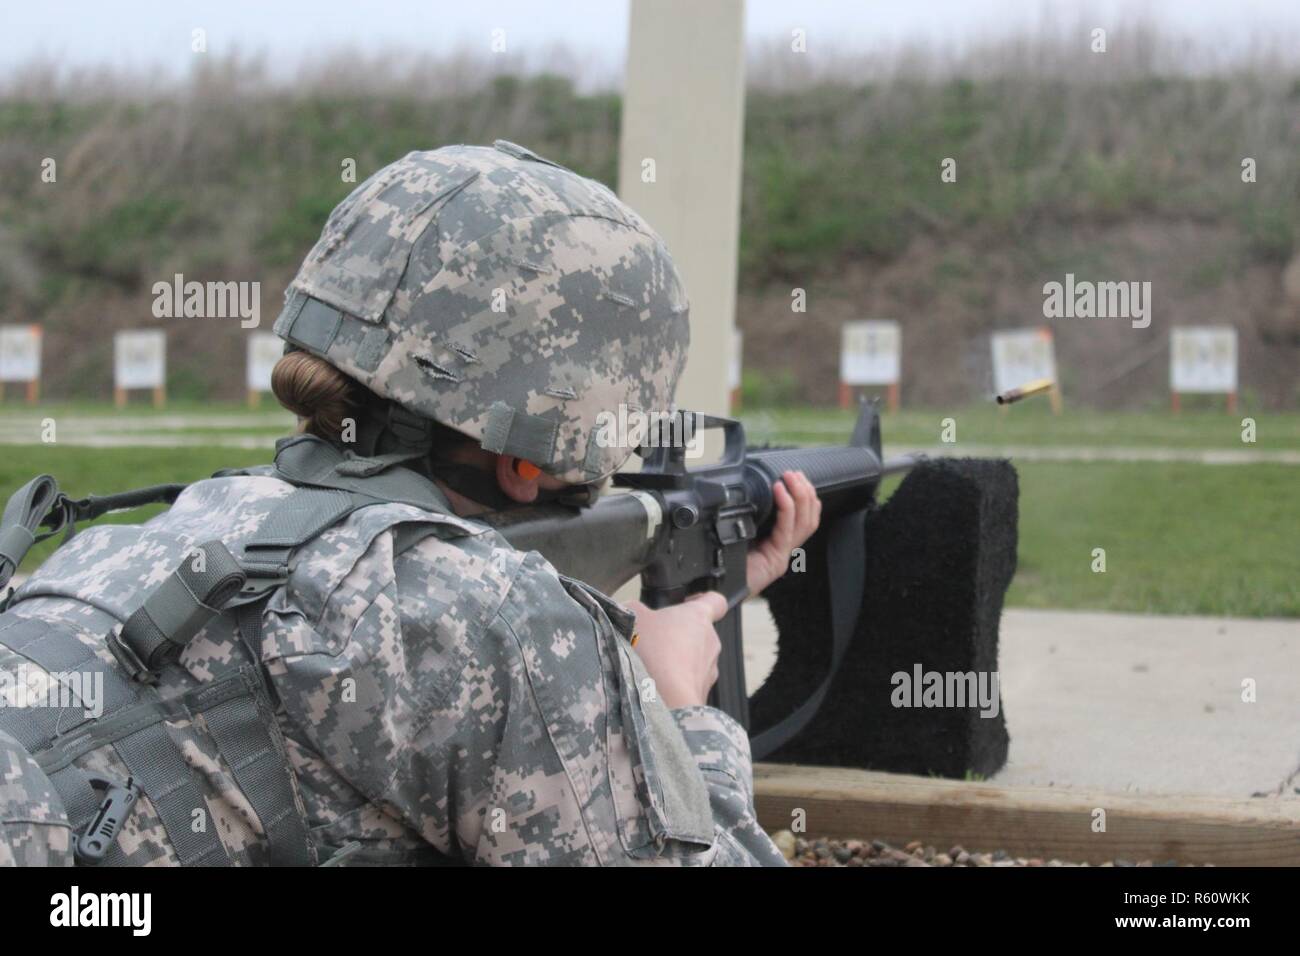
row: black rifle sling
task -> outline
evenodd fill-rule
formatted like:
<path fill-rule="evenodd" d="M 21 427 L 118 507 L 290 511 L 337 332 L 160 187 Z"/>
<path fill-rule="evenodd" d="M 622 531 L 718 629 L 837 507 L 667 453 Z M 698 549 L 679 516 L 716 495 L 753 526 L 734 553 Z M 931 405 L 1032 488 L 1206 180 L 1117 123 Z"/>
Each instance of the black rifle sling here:
<path fill-rule="evenodd" d="M 826 549 L 831 617 L 832 643 L 831 661 L 826 675 L 814 692 L 792 713 L 767 729 L 751 737 L 751 752 L 754 760 L 762 759 L 792 739 L 812 721 L 825 699 L 855 632 L 862 605 L 862 570 L 865 566 L 865 509 L 842 516 L 829 528 Z"/>

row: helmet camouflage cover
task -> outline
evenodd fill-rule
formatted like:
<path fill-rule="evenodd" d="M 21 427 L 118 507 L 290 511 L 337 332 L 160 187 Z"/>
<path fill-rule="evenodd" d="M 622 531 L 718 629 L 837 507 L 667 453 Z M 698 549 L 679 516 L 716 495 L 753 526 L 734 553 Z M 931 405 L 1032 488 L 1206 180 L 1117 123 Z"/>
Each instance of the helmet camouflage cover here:
<path fill-rule="evenodd" d="M 509 142 L 499 141 L 492 147 L 456 146 L 410 154 L 372 175 L 336 208 L 289 288 L 274 331 L 294 346 L 317 355 L 375 393 L 478 440 L 485 449 L 530 460 L 551 475 L 571 483 L 596 482 L 617 470 L 634 450 L 608 440 L 608 415 L 669 410 L 689 342 L 687 299 L 679 276 L 659 236 L 610 190 Z"/>

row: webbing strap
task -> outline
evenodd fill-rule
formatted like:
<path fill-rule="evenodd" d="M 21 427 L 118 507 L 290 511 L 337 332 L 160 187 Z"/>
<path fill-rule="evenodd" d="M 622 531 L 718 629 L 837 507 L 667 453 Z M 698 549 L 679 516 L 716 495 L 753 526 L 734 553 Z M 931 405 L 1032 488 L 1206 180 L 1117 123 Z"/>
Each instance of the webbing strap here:
<path fill-rule="evenodd" d="M 100 807 L 100 796 L 90 783 L 86 771 L 74 765 L 70 765 L 47 775 L 63 802 L 66 815 L 74 833 L 82 831 Z"/>
<path fill-rule="evenodd" d="M 840 517 L 828 530 L 827 551 L 827 565 L 829 572 L 832 650 L 831 662 L 825 677 L 808 699 L 786 718 L 750 739 L 753 760 L 761 760 L 791 739 L 812 721 L 826 697 L 853 636 L 861 610 L 860 576 L 855 585 L 854 572 L 860 575 L 865 562 L 865 527 L 866 509 Z"/>
<path fill-rule="evenodd" d="M 209 730 L 216 741 L 222 755 L 231 768 L 241 792 L 248 801 L 261 824 L 268 843 L 268 854 L 271 865 L 313 865 L 315 861 L 307 826 L 295 800 L 288 758 L 274 742 L 267 726 L 270 715 L 262 716 L 250 687 L 250 693 L 225 700 L 202 711 Z"/>
<path fill-rule="evenodd" d="M 242 605 L 235 609 L 238 632 L 253 666 L 261 673 L 263 632 L 262 625 L 262 618 L 270 595 L 247 604 Z M 261 685 L 269 700 L 272 707 L 278 709 L 280 702 L 272 682 L 263 680 Z"/>
<path fill-rule="evenodd" d="M 410 411 L 395 402 L 387 402 L 383 410 L 384 427 L 380 431 L 381 436 L 385 433 L 399 446 L 392 450 L 418 452 L 426 455 L 434 446 L 434 422 L 430 419 Z"/>
<path fill-rule="evenodd" d="M 127 767 L 132 777 L 152 804 L 182 865 L 187 866 L 226 866 L 230 862 L 190 768 L 160 720 L 114 742 L 113 746 Z"/>
<path fill-rule="evenodd" d="M 163 712 L 154 701 L 141 701 L 135 689 L 73 633 L 51 622 L 34 619 L 16 619 L 17 623 L 0 631 L 0 641 L 50 674 L 53 680 L 70 673 L 95 682 L 103 697 L 96 703 L 103 716 L 93 719 L 84 713 L 90 702 L 84 694 L 74 707 L 0 708 L 0 724 L 12 731 L 46 771 L 62 798 L 70 821 L 77 829 L 85 826 L 100 806 L 100 794 L 90 785 L 86 772 L 71 763 L 74 757 L 111 741 L 130 772 L 155 807 L 183 864 L 225 863 L 226 856 L 210 820 L 206 833 L 194 833 L 192 810 L 206 806 L 198 792 L 190 770 L 163 727 Z M 109 862 L 121 856 L 120 847 L 110 851 Z"/>
<path fill-rule="evenodd" d="M 266 606 L 266 600 L 261 600 L 238 607 L 235 612 L 238 627 L 238 631 L 253 664 L 259 666 L 261 662 L 262 640 L 262 615 Z"/>
<path fill-rule="evenodd" d="M 338 309 L 294 289 L 284 309 L 274 324 L 276 334 L 318 355 L 325 355 L 339 333 L 344 314 Z"/>
<path fill-rule="evenodd" d="M 47 673 L 58 702 L 66 701 L 70 706 L 13 706 L 0 708 L 0 727 L 14 736 L 29 753 L 47 746 L 52 739 L 69 734 L 98 715 L 112 713 L 137 700 L 136 692 L 111 664 L 106 663 L 72 631 L 46 621 L 12 616 L 0 620 L 0 643 Z"/>
<path fill-rule="evenodd" d="M 550 465 L 554 460 L 556 438 L 559 426 L 558 420 L 534 415 L 514 409 L 502 402 L 496 402 L 490 407 L 480 446 L 485 450 L 521 458 L 540 466 Z"/>
<path fill-rule="evenodd" d="M 250 651 L 253 666 L 168 703 L 155 692 L 125 679 L 119 669 L 104 662 L 74 634 L 48 621 L 0 620 L 0 640 L 51 673 L 73 667 L 103 675 L 104 714 L 99 720 L 70 714 L 68 708 L 0 708 L 0 728 L 9 729 L 36 758 L 58 790 L 73 824 L 85 827 L 101 807 L 101 796 L 76 758 L 111 743 L 139 789 L 154 808 L 182 865 L 226 865 L 230 862 L 211 821 L 194 813 L 207 808 L 195 776 L 167 731 L 166 717 L 200 714 L 261 826 L 274 865 L 311 865 L 317 856 L 296 797 L 291 767 L 270 723 L 275 719 L 258 690 L 273 693 L 260 676 L 261 595 L 285 577 L 292 552 L 358 508 L 384 501 L 406 502 L 427 511 L 451 514 L 450 504 L 432 481 L 408 469 L 391 467 L 408 457 L 401 453 L 349 460 L 330 445 L 303 437 L 280 445 L 274 473 L 296 485 L 244 544 L 243 560 L 236 560 L 219 541 L 202 545 L 203 563 L 187 558 L 131 615 L 116 638 L 115 654 L 154 670 L 201 629 L 247 577 L 258 579 L 243 588 L 245 606 L 236 609 L 241 634 Z M 35 528 L 62 501 L 65 523 L 155 501 L 173 501 L 185 486 L 167 485 L 73 502 L 60 495 L 53 479 L 43 476 L 22 489 L 6 509 L 4 527 L 31 528 L 0 540 L 15 545 L 12 562 L 0 554 L 0 571 L 6 580 L 36 537 Z M 105 861 L 123 861 L 122 847 L 113 845 Z"/>
<path fill-rule="evenodd" d="M 409 453 L 394 453 L 366 458 L 348 457 L 329 444 L 311 436 L 299 436 L 277 442 L 276 475 L 295 486 L 295 490 L 275 504 L 257 532 L 245 541 L 241 566 L 250 579 L 243 589 L 244 600 L 264 593 L 287 577 L 289 561 L 294 551 L 359 508 L 373 504 L 390 502 L 410 504 L 421 509 L 447 515 L 454 514 L 444 494 L 427 478 L 410 469 L 393 466 L 411 457 Z"/>
<path fill-rule="evenodd" d="M 246 577 L 239 564 L 220 540 L 213 540 L 200 545 L 187 554 L 178 567 L 152 592 L 123 625 L 120 638 L 148 670 L 157 671 L 171 657 L 178 653 L 244 585 Z"/>
<path fill-rule="evenodd" d="M 300 487 L 276 504 L 255 534 L 244 542 L 244 558 L 240 564 L 249 577 L 282 581 L 288 573 L 288 562 L 293 552 L 303 544 L 340 521 L 363 503 L 362 499 L 348 492 L 334 489 Z M 243 588 L 246 593 L 265 589 L 259 582 L 253 581 Z"/>
<path fill-rule="evenodd" d="M 63 799 L 70 821 L 77 830 L 85 826 L 100 806 L 100 794 L 89 784 L 87 773 L 71 761 L 89 751 L 111 742 L 137 785 L 153 805 L 183 865 L 225 865 L 229 862 L 210 818 L 196 818 L 195 809 L 207 810 L 191 771 L 162 723 L 170 716 L 201 715 L 221 754 L 262 827 L 271 863 L 278 865 L 311 865 L 313 852 L 308 830 L 296 803 L 287 755 L 274 742 L 267 721 L 275 719 L 257 705 L 258 682 L 255 666 L 205 686 L 170 704 L 145 700 L 90 725 L 85 731 L 62 739 L 36 757 Z M 106 863 L 122 862 L 120 848 L 111 851 Z M 207 832 L 194 832 L 199 819 Z"/>
<path fill-rule="evenodd" d="M 292 865 L 311 863 L 310 838 L 295 801 L 287 758 L 274 743 L 266 721 L 274 718 L 259 709 L 255 697 L 258 681 L 252 668 L 199 689 L 182 703 L 163 704 L 148 690 L 142 698 L 134 687 L 71 632 L 44 620 L 13 618 L 0 624 L 0 641 L 53 675 L 63 671 L 102 676 L 102 717 L 92 720 L 83 713 L 89 701 L 77 700 L 74 708 L 34 707 L 0 707 L 0 727 L 11 733 L 37 760 L 59 792 L 73 828 L 82 829 L 98 811 L 102 795 L 91 786 L 86 771 L 72 762 L 81 755 L 111 742 L 138 787 L 152 803 L 182 865 L 225 865 L 229 862 L 211 819 L 197 819 L 194 810 L 208 811 L 192 771 L 167 732 L 164 721 L 169 714 L 202 713 L 222 755 L 262 825 L 273 862 Z M 123 861 L 120 846 L 110 850 L 106 862 Z M 260 622 L 261 603 L 254 605 Z"/>
<path fill-rule="evenodd" d="M 51 778 L 85 754 L 118 740 L 143 727 L 171 717 L 184 716 L 184 710 L 174 711 L 157 700 L 144 700 L 90 723 L 71 734 L 58 738 L 46 749 L 31 755 Z"/>
<path fill-rule="evenodd" d="M 0 518 L 0 587 L 6 585 L 35 541 L 37 529 L 60 497 L 57 483 L 50 475 L 40 475 L 25 484 L 11 495 Z"/>
<path fill-rule="evenodd" d="M 252 666 L 169 704 L 153 692 L 127 680 L 73 632 L 49 621 L 19 618 L 0 619 L 0 641 L 51 674 L 70 669 L 102 680 L 102 717 L 86 714 L 88 701 L 76 700 L 78 707 L 0 708 L 0 723 L 38 760 L 59 792 L 72 825 L 82 829 L 98 814 L 104 796 L 92 785 L 90 772 L 72 762 L 83 753 L 110 744 L 124 763 L 134 784 L 153 806 L 182 865 L 229 865 L 228 859 L 194 773 L 167 731 L 166 717 L 200 713 L 223 758 L 262 827 L 272 864 L 312 865 L 316 855 L 296 797 L 288 758 L 272 734 L 273 713 L 259 704 L 260 616 L 265 602 L 259 601 L 238 616 L 252 656 Z M 220 541 L 208 542 L 191 551 L 171 575 L 147 597 L 108 644 L 121 663 L 155 671 L 200 631 L 246 582 L 246 569 L 284 575 L 292 551 L 374 498 L 339 488 L 298 488 L 278 504 L 245 546 L 246 562 L 238 562 Z M 52 478 L 42 477 L 25 486 L 6 509 L 5 526 L 19 529 L 1 541 L 15 546 L 0 567 L 6 580 L 36 538 L 34 529 L 60 501 L 65 522 L 157 500 L 173 501 L 183 486 L 161 486 L 73 503 L 60 494 Z M 111 845 L 105 862 L 126 862 L 121 845 Z M 365 468 L 354 480 L 368 480 Z"/>
<path fill-rule="evenodd" d="M 347 457 L 336 466 L 336 474 L 349 478 L 365 478 L 372 477 L 396 465 L 423 457 L 425 453 L 405 451 L 398 451 L 364 457 L 355 455 Z"/>
<path fill-rule="evenodd" d="M 217 835 L 214 820 L 196 817 L 194 810 L 208 811 L 190 769 L 164 727 L 167 711 L 156 701 L 142 701 L 89 724 L 84 730 L 57 738 L 49 745 L 33 754 L 60 795 L 74 832 L 84 829 L 100 808 L 102 794 L 91 785 L 87 771 L 73 762 L 78 756 L 111 743 L 137 786 L 149 798 L 182 865 L 226 865 L 229 861 Z M 120 846 L 113 846 L 105 859 L 110 865 L 123 863 L 125 855 Z"/>
<path fill-rule="evenodd" d="M 327 442 L 310 435 L 302 435 L 278 441 L 274 467 L 278 476 L 297 487 L 324 488 L 350 492 L 380 501 L 409 504 L 421 509 L 443 514 L 453 514 L 453 509 L 443 493 L 430 479 L 409 468 L 391 467 L 402 459 L 377 456 L 363 459 L 349 458 Z"/>

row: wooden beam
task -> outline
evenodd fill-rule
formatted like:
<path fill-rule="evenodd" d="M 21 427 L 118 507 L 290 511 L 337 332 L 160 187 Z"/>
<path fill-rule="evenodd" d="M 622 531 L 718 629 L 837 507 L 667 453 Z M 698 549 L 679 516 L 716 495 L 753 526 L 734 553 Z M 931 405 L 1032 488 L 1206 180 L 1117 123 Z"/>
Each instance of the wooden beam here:
<path fill-rule="evenodd" d="M 1225 865 L 1300 865 L 1300 801 L 1271 798 L 1244 799 L 1104 793 L 1086 790 L 1016 787 L 839 768 L 760 764 L 755 767 L 755 802 L 760 824 L 770 832 L 790 828 L 796 808 L 805 811 L 807 837 L 880 839 L 900 847 L 915 839 L 943 850 L 958 844 L 971 851 L 987 852 L 1000 849 L 1018 857 L 1097 863 L 1118 859 Z M 1105 810 L 1105 832 L 1094 832 L 1097 809 Z"/>

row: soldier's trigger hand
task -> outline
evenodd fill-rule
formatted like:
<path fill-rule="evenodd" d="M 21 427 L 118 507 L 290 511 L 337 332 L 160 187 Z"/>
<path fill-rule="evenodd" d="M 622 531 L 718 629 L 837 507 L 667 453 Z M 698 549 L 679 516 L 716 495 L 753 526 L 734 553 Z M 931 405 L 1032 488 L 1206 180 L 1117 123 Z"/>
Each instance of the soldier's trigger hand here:
<path fill-rule="evenodd" d="M 634 649 L 641 658 L 649 675 L 655 682 L 659 696 L 669 709 L 706 704 L 710 690 L 717 679 L 721 645 L 713 624 L 727 614 L 727 599 L 715 592 L 706 592 L 692 596 L 680 604 L 659 609 L 652 609 L 638 601 L 627 602 L 636 617 L 636 630 L 639 637 Z"/>

